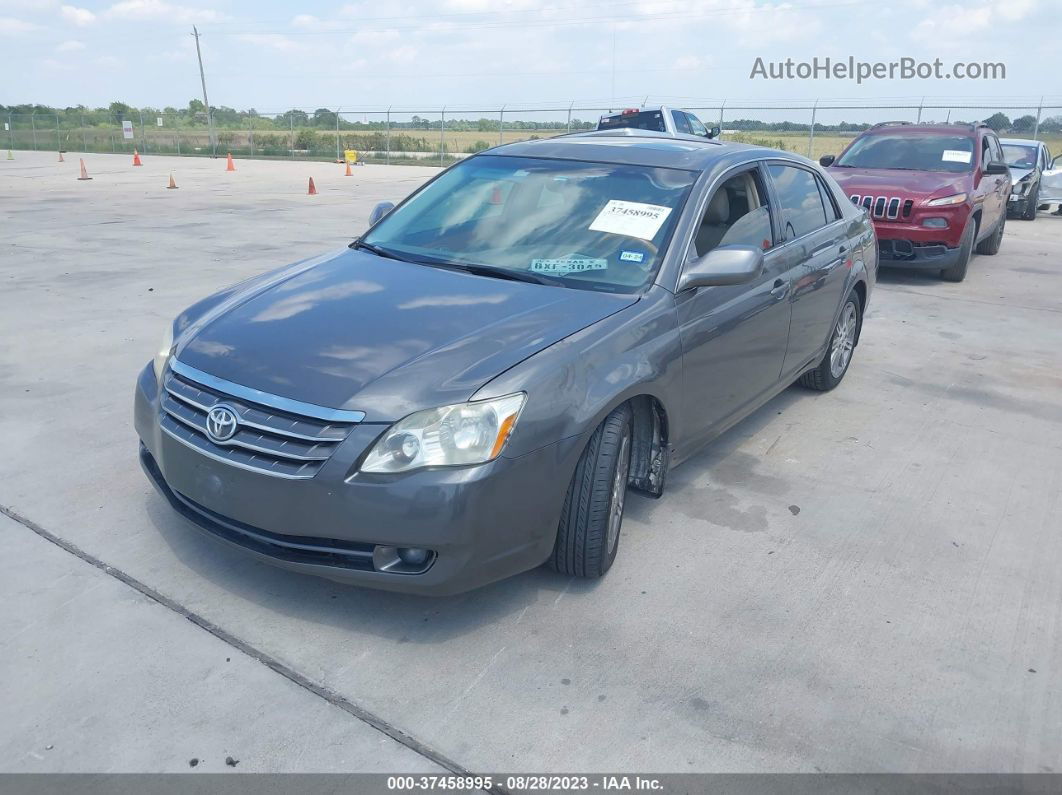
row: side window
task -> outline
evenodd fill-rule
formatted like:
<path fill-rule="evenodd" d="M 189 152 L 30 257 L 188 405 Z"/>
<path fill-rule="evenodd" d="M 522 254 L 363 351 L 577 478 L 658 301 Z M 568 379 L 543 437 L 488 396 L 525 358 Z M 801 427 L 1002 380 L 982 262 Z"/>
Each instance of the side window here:
<path fill-rule="evenodd" d="M 671 110 L 672 116 L 677 132 L 686 134 L 690 134 L 691 130 L 686 118 L 686 114 L 677 110 Z"/>
<path fill-rule="evenodd" d="M 695 116 L 692 114 L 687 113 L 686 115 L 688 119 L 692 133 L 699 136 L 708 137 L 708 131 L 704 124 Z"/>
<path fill-rule="evenodd" d="M 841 218 L 841 215 L 835 202 L 831 192 L 821 179 L 816 178 L 819 188 L 821 197 L 825 210 L 828 224 Z"/>
<path fill-rule="evenodd" d="M 770 210 L 767 203 L 766 192 L 757 169 L 753 168 L 729 178 L 717 188 L 709 201 L 694 242 L 695 255 L 701 256 L 720 245 L 745 245 L 768 249 L 773 245 L 773 237 Z"/>
<path fill-rule="evenodd" d="M 988 139 L 992 162 L 1002 162 L 1004 158 L 999 140 L 994 136 L 989 136 Z"/>
<path fill-rule="evenodd" d="M 982 170 L 986 169 L 992 158 L 988 136 L 985 136 L 982 140 L 981 164 Z"/>
<path fill-rule="evenodd" d="M 818 181 L 813 173 L 802 168 L 787 165 L 773 164 L 768 167 L 780 202 L 785 239 L 789 240 L 800 237 L 824 226 L 828 221 Z"/>

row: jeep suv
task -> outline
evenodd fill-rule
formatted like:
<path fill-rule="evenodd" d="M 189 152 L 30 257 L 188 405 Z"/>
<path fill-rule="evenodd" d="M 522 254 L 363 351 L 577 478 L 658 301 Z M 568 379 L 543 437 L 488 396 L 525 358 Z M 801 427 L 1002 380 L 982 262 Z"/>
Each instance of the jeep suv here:
<path fill-rule="evenodd" d="M 875 125 L 860 135 L 838 157 L 826 156 L 820 159 L 855 205 L 861 206 L 872 218 L 879 243 L 880 265 L 937 270 L 944 280 L 959 282 L 965 278 L 972 251 L 992 256 L 998 252 L 1004 230 L 1011 178 L 998 137 L 987 125 L 940 125 L 887 122 Z"/>

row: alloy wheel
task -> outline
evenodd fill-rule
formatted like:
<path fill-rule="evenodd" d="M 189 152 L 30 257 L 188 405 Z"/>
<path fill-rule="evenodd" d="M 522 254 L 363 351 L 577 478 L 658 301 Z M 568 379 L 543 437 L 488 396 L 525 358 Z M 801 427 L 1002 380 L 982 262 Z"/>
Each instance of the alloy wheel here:
<path fill-rule="evenodd" d="M 830 367 L 831 375 L 836 379 L 843 375 L 850 361 L 854 347 L 857 324 L 857 315 L 854 303 L 848 302 L 845 306 L 835 328 L 830 351 Z"/>

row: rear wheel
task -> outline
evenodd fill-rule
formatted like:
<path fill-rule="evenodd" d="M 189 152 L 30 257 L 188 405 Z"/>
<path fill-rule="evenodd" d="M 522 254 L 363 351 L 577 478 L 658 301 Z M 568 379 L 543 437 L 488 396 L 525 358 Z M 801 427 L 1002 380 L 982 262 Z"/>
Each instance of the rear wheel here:
<path fill-rule="evenodd" d="M 848 369 L 857 339 L 861 312 L 859 299 L 853 291 L 848 295 L 834 330 L 826 353 L 816 368 L 803 374 L 798 381 L 801 385 L 817 391 L 828 391 L 837 386 L 843 378 Z"/>
<path fill-rule="evenodd" d="M 617 554 L 630 468 L 631 446 L 631 410 L 626 404 L 612 411 L 593 433 L 577 465 L 565 499 L 553 554 L 549 561 L 550 566 L 561 573 L 590 578 L 600 577 L 609 570 Z"/>
<path fill-rule="evenodd" d="M 972 254 L 977 225 L 972 217 L 968 222 L 960 243 L 960 251 L 958 259 L 954 266 L 941 270 L 940 274 L 942 279 L 953 282 L 962 282 L 966 276 L 969 262 Z"/>
<path fill-rule="evenodd" d="M 976 250 L 978 254 L 989 255 L 995 255 L 999 251 L 1004 231 L 1006 219 L 1006 215 L 1002 214 L 996 229 L 991 236 L 984 240 L 977 246 Z"/>

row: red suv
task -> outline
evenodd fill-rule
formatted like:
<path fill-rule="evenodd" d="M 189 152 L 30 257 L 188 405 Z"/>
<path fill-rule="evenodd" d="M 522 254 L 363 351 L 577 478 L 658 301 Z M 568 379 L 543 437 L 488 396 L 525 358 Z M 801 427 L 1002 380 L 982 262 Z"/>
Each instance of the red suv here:
<path fill-rule="evenodd" d="M 917 125 L 904 122 L 887 122 L 875 125 L 857 137 L 837 158 L 828 155 L 820 159 L 855 205 L 862 206 L 872 218 L 879 243 L 880 265 L 938 270 L 945 281 L 963 281 L 974 248 L 979 254 L 996 255 L 1003 235 L 1011 179 L 998 138 L 988 125 Z"/>

